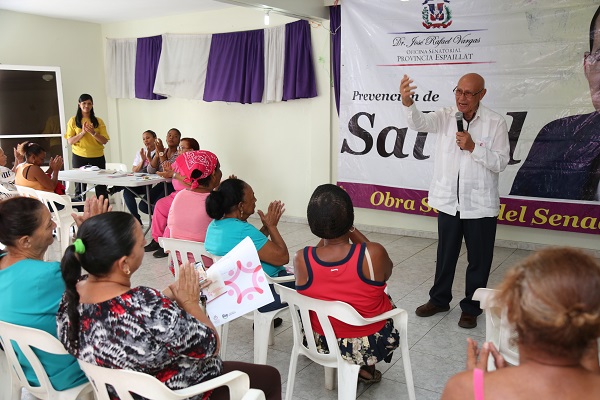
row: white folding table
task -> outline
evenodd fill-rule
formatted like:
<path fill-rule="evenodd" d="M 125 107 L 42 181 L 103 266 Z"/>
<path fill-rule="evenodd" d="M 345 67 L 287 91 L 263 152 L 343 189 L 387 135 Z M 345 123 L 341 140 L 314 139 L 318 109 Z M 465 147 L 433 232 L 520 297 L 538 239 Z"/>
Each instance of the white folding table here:
<path fill-rule="evenodd" d="M 154 174 L 149 174 L 142 176 L 137 176 L 133 174 L 128 174 L 123 176 L 121 171 L 115 171 L 115 173 L 111 173 L 106 170 L 95 171 L 78 169 L 59 171 L 58 180 L 96 185 L 119 186 L 129 190 L 148 205 L 149 218 L 151 226 L 153 206 L 150 201 L 150 189 L 154 184 L 163 183 L 164 185 L 165 195 L 167 195 L 167 184 L 170 180 Z M 136 187 L 141 187 L 145 185 L 146 195 L 146 199 L 129 189 Z M 150 229 L 149 225 L 145 233 Z"/>

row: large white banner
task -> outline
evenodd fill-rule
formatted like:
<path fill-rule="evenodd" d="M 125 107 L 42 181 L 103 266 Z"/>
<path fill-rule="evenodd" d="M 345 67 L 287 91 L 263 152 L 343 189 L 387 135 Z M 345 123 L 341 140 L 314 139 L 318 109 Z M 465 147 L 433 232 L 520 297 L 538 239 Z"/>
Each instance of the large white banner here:
<path fill-rule="evenodd" d="M 417 86 L 414 102 L 421 111 L 431 111 L 456 104 L 453 90 L 461 76 L 470 72 L 477 72 L 485 78 L 487 91 L 482 103 L 506 118 L 511 144 L 511 159 L 507 168 L 500 176 L 500 193 L 502 197 L 500 223 L 600 234 L 597 185 L 584 196 L 582 187 L 590 184 L 594 170 L 600 173 L 600 119 L 592 104 L 589 85 L 584 72 L 584 53 L 590 50 L 590 23 L 598 7 L 597 0 L 562 1 L 472 0 L 427 0 L 423 1 L 377 0 L 344 0 L 342 7 L 342 31 L 339 166 L 339 184 L 348 190 L 356 206 L 428 215 L 436 213 L 427 204 L 427 192 L 432 176 L 436 135 L 408 130 L 402 111 L 399 84 L 403 74 L 409 75 Z M 562 139 L 558 146 L 533 143 L 538 138 L 545 142 Z M 578 116 L 576 129 L 568 126 L 572 119 L 558 120 L 569 116 Z M 527 179 L 539 183 L 539 169 L 544 169 L 543 184 L 528 184 Z M 572 170 L 566 179 L 562 170 L 552 171 L 557 165 Z M 545 127 L 547 137 L 539 134 L 545 126 L 556 120 L 553 130 Z M 559 139 L 555 131 L 577 130 Z M 600 60 L 590 69 L 596 72 L 600 83 Z M 551 161 L 535 159 L 551 153 Z M 515 181 L 529 154 L 531 159 Z M 571 182 L 576 188 L 565 189 L 564 182 Z M 560 164 L 559 157 L 576 159 Z M 573 154 L 563 152 L 566 145 Z"/>

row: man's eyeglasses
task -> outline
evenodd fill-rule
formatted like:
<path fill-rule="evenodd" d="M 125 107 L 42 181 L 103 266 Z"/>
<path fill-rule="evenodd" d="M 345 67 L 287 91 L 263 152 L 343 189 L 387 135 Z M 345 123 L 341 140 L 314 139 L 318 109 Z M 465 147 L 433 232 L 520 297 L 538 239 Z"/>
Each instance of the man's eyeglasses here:
<path fill-rule="evenodd" d="M 484 88 L 479 91 L 475 93 L 473 93 L 469 91 L 462 91 L 464 90 L 457 88 L 459 87 L 455 87 L 453 90 L 455 97 L 460 97 L 464 95 L 467 99 L 473 98 L 473 97 L 482 92 L 485 88 Z"/>

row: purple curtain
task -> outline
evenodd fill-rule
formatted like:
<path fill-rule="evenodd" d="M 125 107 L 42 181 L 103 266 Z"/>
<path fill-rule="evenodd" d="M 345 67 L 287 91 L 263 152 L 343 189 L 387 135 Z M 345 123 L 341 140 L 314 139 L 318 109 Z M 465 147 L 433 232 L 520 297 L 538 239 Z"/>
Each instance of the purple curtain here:
<path fill-rule="evenodd" d="M 153 100 L 165 99 L 165 97 L 154 94 L 153 89 L 162 47 L 162 35 L 137 39 L 136 65 L 135 68 L 135 98 Z"/>
<path fill-rule="evenodd" d="M 217 34 L 213 34 L 211 43 L 205 84 L 204 101 L 219 101 L 236 102 L 244 104 L 261 102 L 264 88 L 264 29 L 249 31 Z"/>
<path fill-rule="evenodd" d="M 285 41 L 285 57 L 284 68 L 283 101 L 302 98 L 312 98 L 317 96 L 315 74 L 312 58 L 310 24 L 304 20 L 300 20 L 295 22 L 286 24 Z"/>
<path fill-rule="evenodd" d="M 330 6 L 330 29 L 332 33 L 332 56 L 331 60 L 332 64 L 333 74 L 334 91 L 337 111 L 339 116 L 340 100 L 340 76 L 341 54 L 341 6 Z"/>

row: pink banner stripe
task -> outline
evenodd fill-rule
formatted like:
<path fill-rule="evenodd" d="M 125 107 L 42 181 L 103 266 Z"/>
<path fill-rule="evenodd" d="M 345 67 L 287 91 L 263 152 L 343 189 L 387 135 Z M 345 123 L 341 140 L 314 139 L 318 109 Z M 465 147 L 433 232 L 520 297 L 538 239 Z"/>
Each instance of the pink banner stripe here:
<path fill-rule="evenodd" d="M 506 197 L 501 199 L 500 213 L 498 217 L 499 224 L 593 234 L 600 234 L 600 204 L 565 202 L 567 201 L 552 201 Z M 339 186 L 345 189 L 350 195 L 355 207 L 365 208 L 429 216 L 436 217 L 437 211 L 429 206 L 427 202 L 428 191 L 416 190 L 361 183 L 338 182 Z"/>

